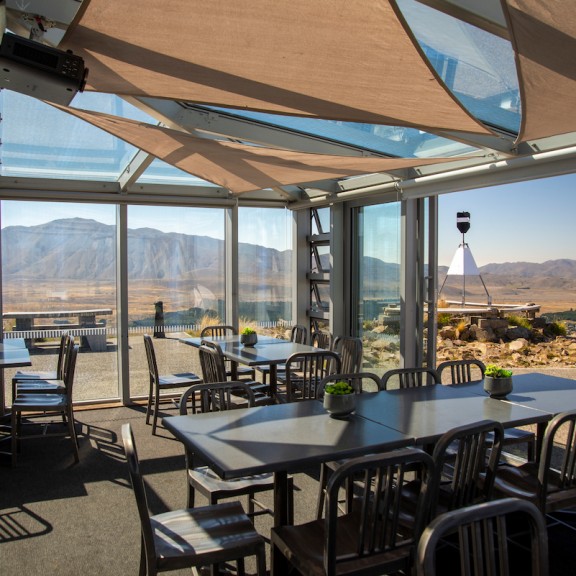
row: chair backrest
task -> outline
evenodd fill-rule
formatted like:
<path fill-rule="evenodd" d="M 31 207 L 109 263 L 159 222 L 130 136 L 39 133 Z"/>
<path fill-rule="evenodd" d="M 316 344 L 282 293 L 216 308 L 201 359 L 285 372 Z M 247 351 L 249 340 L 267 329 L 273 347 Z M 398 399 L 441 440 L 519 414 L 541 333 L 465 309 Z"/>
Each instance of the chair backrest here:
<path fill-rule="evenodd" d="M 387 390 L 392 388 L 392 382 L 397 381 L 400 388 L 410 388 L 441 383 L 436 370 L 429 368 L 420 368 L 401 368 L 389 370 L 383 374 L 382 378 L 383 389 Z"/>
<path fill-rule="evenodd" d="M 315 351 L 293 354 L 287 359 L 285 376 L 286 380 L 286 398 L 288 402 L 311 399 L 316 399 L 319 385 L 323 378 L 332 373 L 341 371 L 341 364 L 339 355 L 332 351 L 321 350 Z"/>
<path fill-rule="evenodd" d="M 292 326 L 290 340 L 295 343 L 306 344 L 308 331 L 304 325 L 295 324 L 297 325 Z"/>
<path fill-rule="evenodd" d="M 227 325 L 211 325 L 203 328 L 200 334 L 200 338 L 209 337 L 221 337 L 229 335 L 234 335 L 238 334 L 237 330 L 233 326 Z"/>
<path fill-rule="evenodd" d="M 202 340 L 199 350 L 199 355 L 203 378 L 202 378 L 205 383 L 225 382 L 227 379 L 225 358 L 221 348 L 217 343 L 205 340 Z"/>
<path fill-rule="evenodd" d="M 370 372 L 346 373 L 334 373 L 327 376 L 320 382 L 318 393 L 318 398 L 322 397 L 326 385 L 330 383 L 342 381 L 348 382 L 354 389 L 356 393 L 381 391 L 382 387 L 382 382 L 378 375 Z"/>
<path fill-rule="evenodd" d="M 361 338 L 346 336 L 339 336 L 334 338 L 332 348 L 332 350 L 338 353 L 341 356 L 342 372 L 349 373 L 359 372 L 362 370 L 363 360 L 363 344 Z"/>
<path fill-rule="evenodd" d="M 442 506 L 442 512 L 470 505 L 483 501 L 489 501 L 492 497 L 495 475 L 501 454 L 504 431 L 501 423 L 493 420 L 485 420 L 453 428 L 442 435 L 435 445 L 433 455 L 438 476 L 435 488 L 438 492 L 438 497 L 434 498 L 431 507 L 431 519 L 437 514 L 436 505 Z M 450 471 L 449 481 L 444 481 L 444 477 L 439 477 L 448 467 Z"/>
<path fill-rule="evenodd" d="M 64 380 L 65 374 L 65 366 L 67 355 L 70 350 L 70 340 L 74 345 L 74 338 L 67 333 L 63 333 L 60 340 L 59 348 L 56 371 L 57 379 Z"/>
<path fill-rule="evenodd" d="M 66 362 L 67 366 L 64 381 L 66 389 L 66 393 L 68 396 L 68 401 L 72 402 L 73 387 L 74 383 L 76 365 L 77 361 L 77 357 L 79 349 L 79 345 L 72 345 L 72 349 L 68 353 Z"/>
<path fill-rule="evenodd" d="M 544 436 L 538 472 L 538 505 L 543 513 L 548 509 L 547 497 L 550 483 L 555 487 L 550 496 L 557 502 L 554 508 L 571 507 L 576 501 L 576 409 L 556 415 L 548 424 Z M 561 452 L 561 461 L 553 461 L 553 452 Z M 566 501 L 570 495 L 570 503 Z"/>
<path fill-rule="evenodd" d="M 239 407 L 245 407 L 246 403 L 238 405 L 238 393 L 247 400 L 247 405 L 251 407 L 255 405 L 255 398 L 254 393 L 248 384 L 238 381 L 196 384 L 187 389 L 182 395 L 179 402 L 179 410 L 181 415 L 192 414 L 208 412 L 222 411 Z"/>
<path fill-rule="evenodd" d="M 327 485 L 327 510 L 325 518 L 325 531 L 324 568 L 327 576 L 331 576 L 341 572 L 360 574 L 362 565 L 373 567 L 365 573 L 390 573 L 386 568 L 388 560 L 395 574 L 401 567 L 408 574 L 415 556 L 415 548 L 426 522 L 426 512 L 432 492 L 429 488 L 434 476 L 434 463 L 431 457 L 423 451 L 415 448 L 409 448 L 346 460 L 331 476 Z M 415 473 L 423 480 L 419 484 L 419 492 L 415 496 L 415 519 L 409 532 L 403 525 L 402 502 L 402 489 L 407 475 Z M 362 479 L 363 488 L 359 497 L 354 500 L 351 512 L 343 517 L 339 511 L 339 493 L 346 483 Z M 342 535 L 338 536 L 340 523 L 345 523 L 349 541 L 344 550 L 342 546 Z M 396 565 L 402 557 L 405 565 Z"/>
<path fill-rule="evenodd" d="M 158 375 L 158 370 L 155 352 L 153 342 L 151 336 L 147 334 L 143 335 L 147 360 L 149 373 L 151 382 L 158 383 L 159 376 Z"/>
<path fill-rule="evenodd" d="M 139 461 L 133 435 L 132 429 L 130 423 L 122 424 L 122 436 L 126 458 L 128 465 L 130 478 L 137 505 L 140 519 L 141 531 L 147 562 L 147 566 L 156 566 L 156 555 L 155 551 L 154 540 L 148 507 L 145 487 L 140 469 Z"/>
<path fill-rule="evenodd" d="M 446 384 L 459 384 L 482 380 L 485 372 L 485 365 L 480 360 L 474 359 L 464 359 L 441 362 L 436 368 L 440 382 Z"/>
<path fill-rule="evenodd" d="M 460 567 L 460 576 L 484 576 L 488 574 L 497 574 L 501 576 L 509 576 L 513 574 L 522 574 L 528 576 L 547 576 L 549 572 L 548 563 L 548 537 L 544 517 L 532 503 L 515 498 L 508 498 L 479 504 L 448 512 L 437 517 L 425 529 L 417 546 L 417 576 L 431 576 L 456 572 L 456 566 Z M 520 526 L 529 533 L 529 551 L 526 545 L 519 547 L 517 555 L 510 554 L 508 537 L 515 532 L 512 526 L 516 527 Z M 446 552 L 446 539 L 451 537 L 450 548 L 449 565 L 443 564 L 437 567 L 437 551 L 441 545 Z M 457 544 L 452 539 L 457 535 Z"/>
<path fill-rule="evenodd" d="M 328 332 L 317 330 L 311 333 L 310 344 L 311 346 L 327 350 L 332 350 L 332 335 Z"/>

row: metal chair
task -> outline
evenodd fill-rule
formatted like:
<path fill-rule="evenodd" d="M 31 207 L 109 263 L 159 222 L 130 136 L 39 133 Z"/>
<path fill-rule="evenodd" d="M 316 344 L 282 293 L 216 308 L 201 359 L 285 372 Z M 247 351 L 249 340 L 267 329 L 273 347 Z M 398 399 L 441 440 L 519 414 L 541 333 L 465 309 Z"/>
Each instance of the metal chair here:
<path fill-rule="evenodd" d="M 276 401 L 283 402 L 291 402 L 312 399 L 316 399 L 321 381 L 329 374 L 341 372 L 341 364 L 339 355 L 335 352 L 318 349 L 317 351 L 305 352 L 293 354 L 287 359 L 284 380 L 284 391 L 277 391 Z"/>
<path fill-rule="evenodd" d="M 302 344 L 306 344 L 308 331 L 304 325 L 296 324 L 291 329 L 290 341 L 296 343 Z M 256 370 L 261 373 L 262 377 L 262 382 L 266 385 L 269 378 L 270 370 L 270 366 L 257 366 Z M 285 364 L 281 364 L 277 366 L 277 375 L 282 376 L 285 371 Z"/>
<path fill-rule="evenodd" d="M 409 388 L 441 383 L 436 370 L 429 368 L 418 367 L 416 368 L 404 368 L 392 369 L 384 373 L 381 379 L 384 390 L 390 389 L 390 381 L 398 380 L 399 388 Z"/>
<path fill-rule="evenodd" d="M 199 492 L 207 498 L 210 504 L 216 504 L 220 499 L 248 495 L 248 516 L 252 517 L 256 515 L 267 513 L 272 514 L 271 510 L 255 499 L 255 494 L 274 490 L 274 477 L 272 473 L 262 474 L 228 480 L 223 480 L 207 466 L 198 465 L 198 459 L 191 453 L 187 451 L 186 456 L 186 461 L 188 480 L 188 488 L 187 507 L 192 508 L 195 504 L 195 492 Z M 228 410 L 244 406 L 251 407 L 255 405 L 255 397 L 248 384 L 238 381 L 226 381 L 228 382 L 208 383 L 194 385 L 184 392 L 179 403 L 181 415 Z M 289 515 L 292 516 L 293 503 L 292 498 L 292 478 L 289 478 Z M 239 404 L 238 391 L 246 400 L 243 404 Z M 255 507 L 260 508 L 257 512 Z"/>
<path fill-rule="evenodd" d="M 543 514 L 570 508 L 576 505 L 576 409 L 556 415 L 548 424 L 544 437 L 539 462 L 527 462 L 519 466 L 503 465 L 498 468 L 494 489 L 494 496 L 498 498 L 507 497 L 518 497 L 531 502 L 537 506 Z M 562 454 L 558 469 L 552 467 L 552 458 L 553 452 L 560 449 Z"/>
<path fill-rule="evenodd" d="M 224 382 L 228 380 L 228 372 L 226 369 L 226 359 L 219 344 L 213 341 L 206 340 L 202 340 L 200 348 L 198 349 L 203 379 L 204 383 L 213 383 Z M 254 380 L 248 379 L 241 381 L 247 384 L 251 389 L 255 397 L 256 404 L 270 404 L 272 400 L 269 395 L 269 386 Z"/>
<path fill-rule="evenodd" d="M 474 359 L 463 359 L 461 360 L 446 361 L 439 364 L 436 369 L 441 383 L 456 385 L 482 380 L 484 376 L 485 366 L 480 360 Z M 528 430 L 516 428 L 507 428 L 504 434 L 503 447 L 507 446 L 521 444 L 527 444 L 527 460 L 532 462 L 535 458 L 536 444 L 536 437 L 534 433 Z M 449 378 L 445 375 L 449 374 Z"/>
<path fill-rule="evenodd" d="M 19 446 L 21 439 L 40 438 L 48 436 L 56 436 L 69 435 L 73 443 L 75 463 L 79 463 L 79 451 L 73 411 L 73 388 L 76 364 L 79 346 L 75 344 L 69 355 L 68 366 L 64 382 L 66 392 L 50 393 L 19 393 L 13 401 L 11 409 L 11 428 L 12 436 L 11 440 L 12 460 L 12 465 L 16 465 Z M 56 415 L 61 415 L 67 428 L 67 432 L 46 432 L 46 427 L 53 424 L 43 423 L 43 433 L 22 435 L 22 415 L 26 413 L 43 416 Z M 32 422 L 31 425 L 39 426 L 37 422 Z"/>
<path fill-rule="evenodd" d="M 349 383 L 354 388 L 356 393 L 369 392 L 375 392 L 382 389 L 381 379 L 376 374 L 368 372 L 362 372 L 353 374 L 345 373 L 336 373 L 326 376 L 320 383 L 318 394 L 319 399 L 323 396 L 323 392 L 327 384 L 334 382 L 344 381 Z M 345 460 L 325 462 L 321 464 L 319 480 L 319 492 L 317 502 L 317 518 L 321 518 L 323 514 L 327 482 L 329 473 L 335 470 L 345 462 Z M 346 510 L 349 511 L 353 496 L 353 487 L 351 483 L 346 484 Z"/>
<path fill-rule="evenodd" d="M 332 335 L 328 332 L 317 330 L 311 333 L 310 342 L 311 346 L 327 350 L 332 350 L 333 339 Z"/>
<path fill-rule="evenodd" d="M 341 370 L 345 373 L 350 373 L 359 372 L 362 370 L 363 360 L 363 344 L 361 338 L 346 336 L 338 336 L 333 340 L 332 350 L 339 354 L 341 358 Z"/>
<path fill-rule="evenodd" d="M 325 518 L 299 525 L 273 527 L 271 534 L 272 574 L 289 574 L 292 567 L 298 574 L 334 576 L 338 574 L 387 574 L 399 572 L 410 573 L 413 567 L 416 546 L 425 524 L 426 512 L 430 503 L 431 490 L 429 486 L 434 476 L 434 462 L 428 454 L 416 448 L 411 448 L 351 459 L 338 468 L 329 480 L 327 488 L 327 512 Z M 405 474 L 417 473 L 422 480 L 416 498 L 416 520 L 409 531 L 402 524 L 401 495 Z M 358 477 L 362 479 L 362 490 L 349 513 L 342 515 L 339 510 L 338 497 L 341 488 Z"/>
<path fill-rule="evenodd" d="M 12 379 L 12 399 L 15 399 L 19 393 L 65 393 L 66 387 L 64 382 L 65 378 L 66 370 L 71 351 L 74 346 L 74 337 L 66 333 L 61 336 L 58 352 L 56 370 L 52 371 L 24 371 L 20 370 L 16 371 Z"/>
<path fill-rule="evenodd" d="M 201 338 L 213 337 L 211 338 L 222 337 L 232 335 L 238 335 L 238 331 L 231 325 L 211 325 L 203 328 L 200 334 Z M 236 377 L 239 379 L 244 376 L 254 380 L 255 378 L 255 372 L 254 368 L 247 366 L 241 366 L 235 365 Z M 227 377 L 231 378 L 233 373 L 232 362 L 226 359 L 227 371 Z"/>
<path fill-rule="evenodd" d="M 122 437 L 132 485 L 140 518 L 141 534 L 140 575 L 154 576 L 159 573 L 185 568 L 212 566 L 212 575 L 217 574 L 218 565 L 226 562 L 238 561 L 238 574 L 244 574 L 244 558 L 248 556 L 257 556 L 257 576 L 266 576 L 265 541 L 257 532 L 239 502 L 224 503 L 205 507 L 176 510 L 151 516 L 148 510 L 146 490 L 142 476 L 132 430 L 130 424 L 123 424 L 122 429 Z"/>
<path fill-rule="evenodd" d="M 149 391 L 146 415 L 146 424 L 150 424 L 150 418 L 152 415 L 152 435 L 156 433 L 159 405 L 161 401 L 172 400 L 174 396 L 165 394 L 163 398 L 161 393 L 167 390 L 173 390 L 188 387 L 202 381 L 195 373 L 159 374 L 155 351 L 152 339 L 150 335 L 144 333 L 144 341 L 148 365 L 149 375 Z"/>
<path fill-rule="evenodd" d="M 510 498 L 501 500 L 473 505 L 448 512 L 437 517 L 424 530 L 417 547 L 417 576 L 434 576 L 438 574 L 455 573 L 459 566 L 461 576 L 483 576 L 487 574 L 497 574 L 501 576 L 509 576 L 520 573 L 527 576 L 547 576 L 549 572 L 548 565 L 548 537 L 545 523 L 542 515 L 535 505 L 516 498 Z M 519 523 L 529 530 L 529 550 L 524 543 L 513 555 L 510 537 L 515 531 L 510 527 Z M 450 546 L 445 545 L 447 538 Z"/>

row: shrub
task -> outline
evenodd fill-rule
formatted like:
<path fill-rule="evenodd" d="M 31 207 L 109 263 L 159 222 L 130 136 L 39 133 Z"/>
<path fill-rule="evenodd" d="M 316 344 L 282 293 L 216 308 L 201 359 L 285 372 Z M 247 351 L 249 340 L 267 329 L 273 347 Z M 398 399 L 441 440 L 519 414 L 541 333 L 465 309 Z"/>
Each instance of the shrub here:
<path fill-rule="evenodd" d="M 512 314 L 507 316 L 506 317 L 509 325 L 523 327 L 529 329 L 533 328 L 528 318 Z"/>
<path fill-rule="evenodd" d="M 437 323 L 439 328 L 449 325 L 451 322 L 451 315 L 447 313 L 439 313 L 437 319 Z"/>
<path fill-rule="evenodd" d="M 550 331 L 553 335 L 558 336 L 566 336 L 567 334 L 567 328 L 565 322 L 561 322 L 555 321 L 549 325 Z"/>

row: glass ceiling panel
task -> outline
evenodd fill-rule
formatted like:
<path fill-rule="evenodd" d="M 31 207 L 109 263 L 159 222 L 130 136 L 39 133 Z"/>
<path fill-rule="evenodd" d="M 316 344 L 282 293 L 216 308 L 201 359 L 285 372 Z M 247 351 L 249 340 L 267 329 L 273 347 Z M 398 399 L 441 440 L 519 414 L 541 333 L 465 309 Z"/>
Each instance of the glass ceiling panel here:
<path fill-rule="evenodd" d="M 139 178 L 138 183 L 185 185 L 188 186 L 209 186 L 218 187 L 214 183 L 203 180 L 192 175 L 182 171 L 177 168 L 158 159 L 155 159 Z"/>
<path fill-rule="evenodd" d="M 338 143 L 348 144 L 387 155 L 406 158 L 450 157 L 473 152 L 475 148 L 462 143 L 456 142 L 415 129 L 403 127 L 346 122 L 289 116 L 213 107 L 208 107 L 214 110 L 219 110 L 233 116 L 248 118 L 270 125 L 281 126 L 305 134 L 319 136 Z"/>
<path fill-rule="evenodd" d="M 132 146 L 39 100 L 7 90 L 2 90 L 0 94 L 1 121 L 0 126 L 1 145 L 0 150 L 0 176 L 22 176 L 44 178 L 79 179 L 106 181 L 115 181 L 137 150 Z M 114 96 L 94 93 L 81 93 L 75 97 L 73 104 L 77 106 L 149 121 L 151 119 L 129 104 Z"/>
<path fill-rule="evenodd" d="M 476 117 L 488 124 L 516 134 L 520 128 L 521 110 L 518 81 L 513 50 L 510 42 L 431 8 L 414 0 L 398 0 L 398 4 L 417 40 L 436 71 L 460 102 Z"/>

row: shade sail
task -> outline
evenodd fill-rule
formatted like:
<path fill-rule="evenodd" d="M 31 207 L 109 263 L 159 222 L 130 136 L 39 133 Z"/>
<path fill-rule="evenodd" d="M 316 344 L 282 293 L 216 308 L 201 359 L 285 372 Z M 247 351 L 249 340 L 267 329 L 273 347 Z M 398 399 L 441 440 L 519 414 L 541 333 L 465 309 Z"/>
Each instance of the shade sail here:
<path fill-rule="evenodd" d="M 518 141 L 526 141 L 576 131 L 576 14 L 573 0 L 555 0 L 551 2 L 544 2 L 540 0 L 502 0 L 512 35 L 512 40 L 517 56 L 517 63 L 519 70 L 523 115 Z"/>
<path fill-rule="evenodd" d="M 227 142 L 221 142 L 198 138 L 189 134 L 171 129 L 101 113 L 53 105 L 122 139 L 168 163 L 186 172 L 224 187 L 235 193 L 241 193 L 275 186 L 372 173 L 385 172 L 416 166 L 452 161 L 457 159 L 438 159 L 355 157 L 315 154 L 259 147 Z"/>
<path fill-rule="evenodd" d="M 69 29 L 61 46 L 83 57 L 89 69 L 88 89 L 122 95 L 160 97 L 230 107 L 349 121 L 408 126 L 430 131 L 441 129 L 485 133 L 489 132 L 462 107 L 439 80 L 404 27 L 390 0 L 367 0 L 360 2 L 345 0 L 220 0 L 172 0 L 168 3 L 152 0 L 92 0 L 81 9 L 77 20 Z"/>

